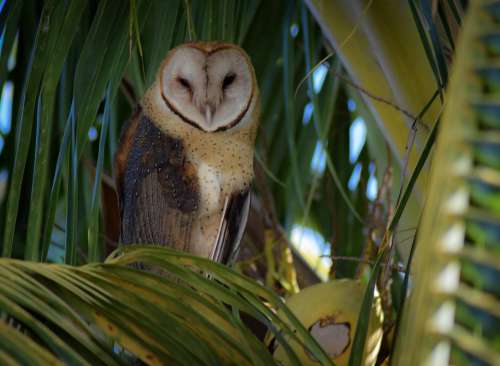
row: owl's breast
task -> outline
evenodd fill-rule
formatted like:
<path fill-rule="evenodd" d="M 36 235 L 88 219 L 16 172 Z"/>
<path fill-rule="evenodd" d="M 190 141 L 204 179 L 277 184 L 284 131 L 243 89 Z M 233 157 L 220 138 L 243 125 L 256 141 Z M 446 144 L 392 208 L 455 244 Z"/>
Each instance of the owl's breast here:
<path fill-rule="evenodd" d="M 223 184 L 224 178 L 220 171 L 219 171 L 214 167 L 202 161 L 198 163 L 197 175 L 199 190 L 199 204 L 200 214 L 204 215 L 208 215 L 221 209 L 221 205 L 223 189 Z"/>
<path fill-rule="evenodd" d="M 240 191 L 246 190 L 249 186 L 251 181 L 251 177 L 247 177 L 239 170 L 223 170 L 202 161 L 198 163 L 197 176 L 199 191 L 199 211 L 200 215 L 209 215 L 215 212 L 222 210 L 226 199 L 234 193 Z"/>
<path fill-rule="evenodd" d="M 253 178 L 253 151 L 244 145 L 239 145 L 234 142 L 226 140 L 226 146 L 222 146 L 212 145 L 210 153 L 199 148 L 193 150 L 191 155 L 193 163 L 197 168 L 197 176 L 199 191 L 200 215 L 208 215 L 222 210 L 226 199 L 234 193 L 247 190 Z"/>

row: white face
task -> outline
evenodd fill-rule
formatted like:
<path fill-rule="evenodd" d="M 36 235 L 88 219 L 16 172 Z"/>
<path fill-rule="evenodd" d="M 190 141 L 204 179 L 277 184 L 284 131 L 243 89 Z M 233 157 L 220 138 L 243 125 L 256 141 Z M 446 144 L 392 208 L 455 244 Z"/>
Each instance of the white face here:
<path fill-rule="evenodd" d="M 196 127 L 208 132 L 228 129 L 237 125 L 248 110 L 253 96 L 253 76 L 249 60 L 242 51 L 236 48 L 221 48 L 208 52 L 187 44 L 176 49 L 161 70 L 161 87 L 162 95 L 169 108 L 186 122 Z"/>

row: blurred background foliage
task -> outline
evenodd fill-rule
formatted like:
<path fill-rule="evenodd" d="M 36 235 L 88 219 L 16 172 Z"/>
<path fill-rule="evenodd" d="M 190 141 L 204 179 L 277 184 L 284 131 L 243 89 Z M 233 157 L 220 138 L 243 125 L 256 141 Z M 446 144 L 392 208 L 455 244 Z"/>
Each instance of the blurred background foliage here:
<path fill-rule="evenodd" d="M 404 270 L 411 253 L 429 185 L 427 178 L 439 119 L 446 100 L 445 92 L 467 0 L 307 0 L 253 1 L 211 0 L 94 0 L 4 0 L 0 2 L 0 86 L 0 230 L 2 256 L 45 262 L 80 264 L 102 261 L 117 245 L 117 210 L 113 184 L 113 157 L 122 126 L 153 81 L 160 63 L 170 48 L 190 40 L 222 40 L 240 44 L 252 58 L 261 90 L 262 114 L 255 158 L 255 180 L 251 212 L 237 268 L 283 295 L 289 295 L 316 282 L 337 278 L 360 278 L 366 282 L 378 253 L 385 252 L 379 284 L 385 316 L 385 351 L 386 355 L 406 288 Z"/>

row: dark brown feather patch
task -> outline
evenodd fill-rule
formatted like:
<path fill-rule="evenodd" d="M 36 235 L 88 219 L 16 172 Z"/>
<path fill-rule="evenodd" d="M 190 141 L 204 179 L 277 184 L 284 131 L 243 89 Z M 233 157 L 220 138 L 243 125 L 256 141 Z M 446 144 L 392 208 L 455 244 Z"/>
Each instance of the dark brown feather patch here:
<path fill-rule="evenodd" d="M 194 168 L 186 161 L 184 147 L 181 141 L 165 134 L 157 128 L 147 116 L 143 115 L 127 126 L 134 131 L 124 131 L 119 151 L 117 155 L 117 180 L 120 199 L 121 223 L 121 240 L 123 244 L 139 243 L 163 245 L 183 250 L 189 245 L 192 222 L 197 212 L 199 201 L 198 185 Z"/>

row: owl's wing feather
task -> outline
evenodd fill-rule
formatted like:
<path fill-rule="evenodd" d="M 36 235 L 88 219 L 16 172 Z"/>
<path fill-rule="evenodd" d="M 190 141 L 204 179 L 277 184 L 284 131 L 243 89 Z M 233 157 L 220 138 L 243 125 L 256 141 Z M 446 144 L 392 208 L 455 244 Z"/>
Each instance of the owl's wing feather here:
<path fill-rule="evenodd" d="M 215 261 L 227 264 L 233 262 L 237 255 L 242 237 L 245 229 L 249 211 L 251 194 L 249 189 L 245 191 L 234 193 L 226 199 L 219 228 L 217 237 L 210 258 Z"/>
<path fill-rule="evenodd" d="M 142 115 L 142 109 L 139 105 L 130 118 L 125 124 L 122 129 L 119 141 L 120 141 L 115 156 L 114 166 L 115 174 L 115 185 L 119 196 L 119 200 L 122 201 L 124 190 L 124 182 L 126 166 L 129 153 L 132 148 L 133 143 L 137 128 Z M 123 209 L 122 205 L 120 203 L 121 209 Z"/>
<path fill-rule="evenodd" d="M 116 156 L 116 174 L 117 188 L 120 200 L 121 222 L 121 240 L 123 244 L 138 243 L 164 245 L 180 250 L 185 250 L 189 244 L 193 220 L 198 206 L 198 189 L 193 167 L 186 161 L 182 142 L 161 132 L 148 117 L 140 113 L 135 115 L 125 128 L 122 134 L 121 143 Z"/>

